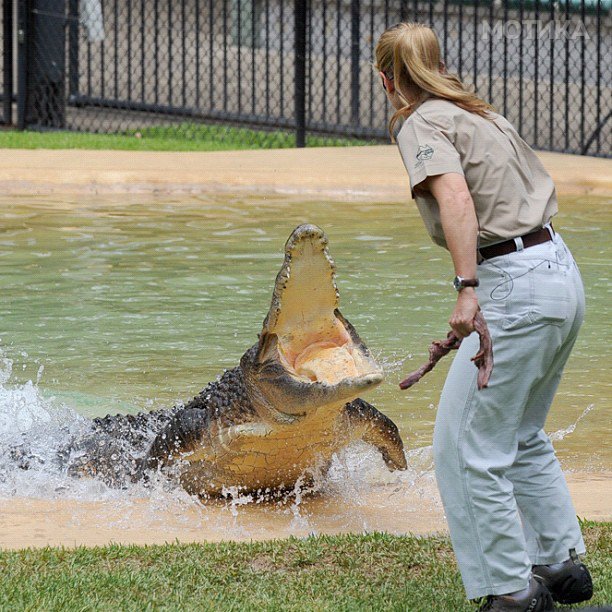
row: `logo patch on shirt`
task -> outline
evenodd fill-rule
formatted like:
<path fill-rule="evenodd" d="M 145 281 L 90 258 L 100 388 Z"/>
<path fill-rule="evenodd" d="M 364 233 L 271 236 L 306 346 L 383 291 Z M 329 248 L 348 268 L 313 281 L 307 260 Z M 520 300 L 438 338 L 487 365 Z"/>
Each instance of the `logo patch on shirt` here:
<path fill-rule="evenodd" d="M 434 149 L 429 145 L 425 144 L 420 146 L 416 155 L 416 159 L 420 161 L 426 161 L 431 159 L 434 153 Z"/>

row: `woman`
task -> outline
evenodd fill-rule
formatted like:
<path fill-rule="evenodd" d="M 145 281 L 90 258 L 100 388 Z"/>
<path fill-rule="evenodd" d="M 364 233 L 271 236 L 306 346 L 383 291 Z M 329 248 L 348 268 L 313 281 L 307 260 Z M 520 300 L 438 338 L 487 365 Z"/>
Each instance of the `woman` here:
<path fill-rule="evenodd" d="M 553 608 L 552 598 L 561 602 L 577 602 L 591 598 L 592 584 L 588 571 L 578 558 L 586 549 L 562 471 L 549 439 L 542 429 L 562 372 L 584 317 L 584 293 L 578 269 L 567 247 L 549 223 L 558 208 L 553 182 L 535 154 L 505 119 L 463 86 L 456 76 L 446 73 L 435 33 L 424 25 L 403 23 L 386 30 L 378 41 L 375 60 L 388 98 L 396 110 L 389 127 L 392 139 L 398 120 L 405 120 L 396 138 L 419 210 L 433 241 L 450 251 L 456 275 L 457 300 L 449 325 L 463 341 L 450 370 L 441 396 L 434 433 L 435 470 L 453 544 L 468 599 L 486 598 L 482 610 L 545 610 Z M 479 350 L 473 321 L 479 307 L 487 321 L 493 341 L 495 366 L 487 389 L 476 389 L 476 370 L 469 358 Z"/>

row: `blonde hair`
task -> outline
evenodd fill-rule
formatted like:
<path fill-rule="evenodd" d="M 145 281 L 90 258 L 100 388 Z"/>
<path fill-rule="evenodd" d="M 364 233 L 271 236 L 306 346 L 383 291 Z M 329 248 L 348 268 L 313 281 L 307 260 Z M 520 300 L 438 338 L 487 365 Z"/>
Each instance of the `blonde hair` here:
<path fill-rule="evenodd" d="M 394 130 L 398 120 L 408 118 L 420 103 L 430 97 L 434 97 L 451 101 L 461 108 L 487 118 L 491 118 L 489 114 L 494 108 L 466 88 L 456 75 L 441 71 L 442 67 L 439 42 L 435 32 L 427 26 L 416 23 L 399 23 L 389 28 L 380 36 L 375 51 L 375 69 L 383 72 L 394 82 L 394 86 L 404 105 L 392 115 L 389 124 L 389 131 L 392 141 L 395 141 Z M 412 100 L 408 102 L 411 92 Z"/>

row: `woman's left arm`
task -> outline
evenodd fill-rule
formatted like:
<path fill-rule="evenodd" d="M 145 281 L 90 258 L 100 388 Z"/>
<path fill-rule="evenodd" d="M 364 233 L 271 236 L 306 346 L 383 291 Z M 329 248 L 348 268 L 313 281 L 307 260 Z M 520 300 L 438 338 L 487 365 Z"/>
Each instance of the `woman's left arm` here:
<path fill-rule="evenodd" d="M 474 203 L 463 175 L 456 173 L 447 173 L 428 177 L 426 185 L 438 202 L 441 221 L 447 245 L 451 255 L 457 276 L 471 279 L 477 277 L 477 248 L 478 226 Z M 450 326 L 461 339 L 474 331 L 474 319 L 479 307 L 475 288 L 465 287 L 458 292 L 456 305 L 449 321 Z"/>

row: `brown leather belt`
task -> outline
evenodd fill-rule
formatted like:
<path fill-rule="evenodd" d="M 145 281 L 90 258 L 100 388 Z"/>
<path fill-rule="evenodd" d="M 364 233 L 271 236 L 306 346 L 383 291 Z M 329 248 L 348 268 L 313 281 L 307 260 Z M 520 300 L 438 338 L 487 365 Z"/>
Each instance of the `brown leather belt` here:
<path fill-rule="evenodd" d="M 483 259 L 488 259 L 499 256 L 508 254 L 517 251 L 515 240 L 511 239 L 506 241 L 489 246 L 480 248 L 479 253 Z M 548 241 L 552 239 L 551 234 L 547 228 L 544 227 L 537 230 L 521 236 L 524 248 L 528 248 Z"/>

